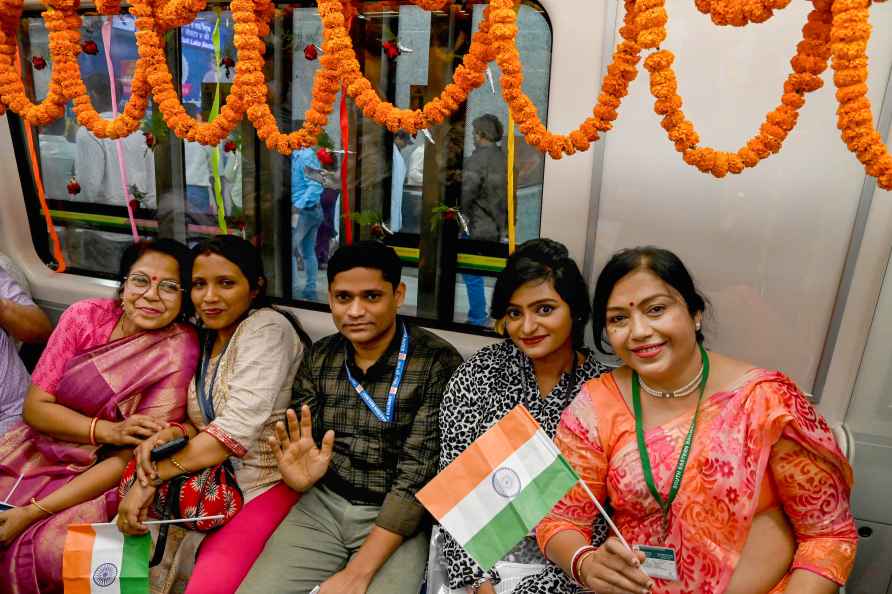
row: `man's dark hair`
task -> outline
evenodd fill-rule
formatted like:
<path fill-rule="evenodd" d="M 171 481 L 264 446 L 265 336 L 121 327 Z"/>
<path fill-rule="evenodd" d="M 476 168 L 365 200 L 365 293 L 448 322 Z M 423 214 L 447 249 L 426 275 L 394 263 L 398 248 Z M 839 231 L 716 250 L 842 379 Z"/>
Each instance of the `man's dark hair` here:
<path fill-rule="evenodd" d="M 329 259 L 327 270 L 328 285 L 332 283 L 337 274 L 356 268 L 367 268 L 381 271 L 383 277 L 396 290 L 401 281 L 401 273 L 402 265 L 398 255 L 393 248 L 375 240 L 367 240 L 357 242 L 351 245 L 341 245 Z"/>
<path fill-rule="evenodd" d="M 486 139 L 493 143 L 497 143 L 501 141 L 504 134 L 504 130 L 500 121 L 495 115 L 487 113 L 480 116 L 474 120 L 472 124 L 474 131 L 478 133 Z"/>
<path fill-rule="evenodd" d="M 99 113 L 112 111 L 112 100 L 108 76 L 98 72 L 95 72 L 87 76 L 84 82 L 94 108 Z M 115 80 L 115 87 L 117 99 L 121 99 L 121 89 L 120 82 Z"/>

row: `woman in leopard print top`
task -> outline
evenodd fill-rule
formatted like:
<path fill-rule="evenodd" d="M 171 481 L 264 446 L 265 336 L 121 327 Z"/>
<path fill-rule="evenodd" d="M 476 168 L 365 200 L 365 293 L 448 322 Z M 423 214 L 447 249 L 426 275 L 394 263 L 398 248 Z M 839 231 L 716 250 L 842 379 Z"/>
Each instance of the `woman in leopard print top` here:
<path fill-rule="evenodd" d="M 508 260 L 495 285 L 491 312 L 498 330 L 511 338 L 500 343 L 483 348 L 460 367 L 449 382 L 441 405 L 440 416 L 441 445 L 440 470 L 444 468 L 490 427 L 518 404 L 523 404 L 549 436 L 554 436 L 562 413 L 576 395 L 583 383 L 608 371 L 583 344 L 583 333 L 591 313 L 585 281 L 563 245 L 547 238 L 523 243 Z M 485 573 L 448 534 L 440 533 L 450 588 L 485 594 L 493 594 L 500 579 L 498 566 Z M 527 536 L 502 562 L 547 565 L 545 570 L 527 578 L 513 590 L 514 594 L 540 592 L 552 594 L 576 591 L 576 587 L 542 556 L 533 536 Z M 595 526 L 596 540 L 607 533 Z"/>

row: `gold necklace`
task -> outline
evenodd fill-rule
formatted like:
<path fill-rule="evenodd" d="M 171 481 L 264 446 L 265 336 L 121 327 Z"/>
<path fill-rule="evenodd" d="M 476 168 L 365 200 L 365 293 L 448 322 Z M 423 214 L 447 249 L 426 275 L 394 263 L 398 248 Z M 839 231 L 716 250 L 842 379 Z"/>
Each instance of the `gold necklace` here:
<path fill-rule="evenodd" d="M 672 398 L 682 398 L 694 392 L 698 387 L 703 376 L 704 368 L 702 364 L 699 370 L 692 380 L 679 388 L 675 390 L 671 391 L 658 390 L 647 385 L 642 377 L 639 374 L 639 383 L 644 391 L 654 397 L 667 399 Z"/>

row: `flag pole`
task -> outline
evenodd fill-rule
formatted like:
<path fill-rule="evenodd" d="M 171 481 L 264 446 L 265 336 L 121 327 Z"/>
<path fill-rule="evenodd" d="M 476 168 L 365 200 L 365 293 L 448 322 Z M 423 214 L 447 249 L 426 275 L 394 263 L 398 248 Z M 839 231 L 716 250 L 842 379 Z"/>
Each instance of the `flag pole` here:
<path fill-rule="evenodd" d="M 220 515 L 204 516 L 196 518 L 183 518 L 164 520 L 152 520 L 141 522 L 145 525 L 154 525 L 171 524 L 189 522 L 193 522 L 210 520 L 223 519 L 225 516 L 221 514 Z"/>
<path fill-rule="evenodd" d="M 580 477 L 579 482 L 596 506 L 600 513 L 614 533 L 625 547 L 632 552 L 632 549 L 610 517 L 599 502 L 585 482 Z"/>
<path fill-rule="evenodd" d="M 225 516 L 221 514 L 217 515 L 203 516 L 195 518 L 178 518 L 166 520 L 148 520 L 141 523 L 145 525 L 154 525 L 171 524 L 202 521 L 209 520 L 223 519 Z M 117 525 L 116 522 L 101 523 L 95 523 L 90 525 Z"/>

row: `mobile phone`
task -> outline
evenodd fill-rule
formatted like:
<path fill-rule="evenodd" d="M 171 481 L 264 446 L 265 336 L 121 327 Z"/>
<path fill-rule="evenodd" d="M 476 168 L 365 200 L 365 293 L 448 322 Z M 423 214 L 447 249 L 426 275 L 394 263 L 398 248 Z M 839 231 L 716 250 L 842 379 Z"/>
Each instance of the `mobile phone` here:
<path fill-rule="evenodd" d="M 152 449 L 150 455 L 150 460 L 154 462 L 164 459 L 174 454 L 184 448 L 188 442 L 188 438 L 182 436 L 160 445 Z"/>

